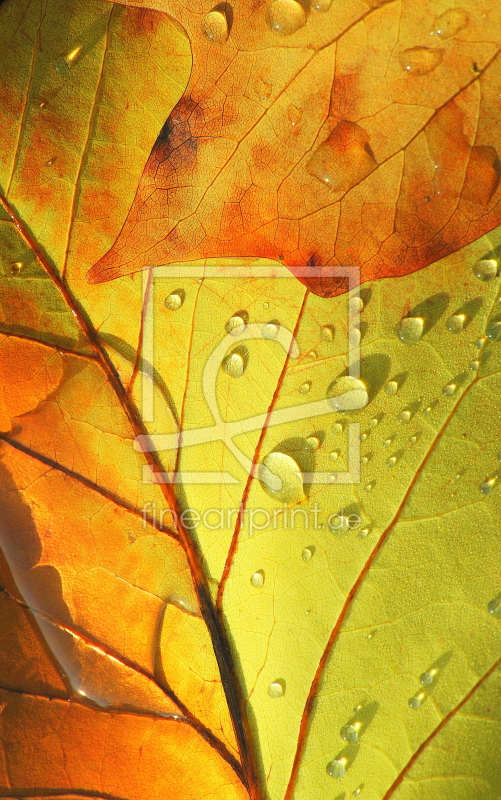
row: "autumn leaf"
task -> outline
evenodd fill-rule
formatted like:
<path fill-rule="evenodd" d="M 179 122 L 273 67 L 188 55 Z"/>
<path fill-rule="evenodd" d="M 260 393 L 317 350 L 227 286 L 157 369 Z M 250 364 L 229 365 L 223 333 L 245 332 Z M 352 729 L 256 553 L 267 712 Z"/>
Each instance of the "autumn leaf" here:
<path fill-rule="evenodd" d="M 450 7 L 437 2 L 300 6 L 293 0 L 254 4 L 135 7 L 95 0 L 5 0 L 1 6 L 0 319 L 0 696 L 0 796 L 188 800 L 311 800 L 356 797 L 383 800 L 498 800 L 501 790 L 495 755 L 501 724 L 500 423 L 501 316 L 499 279 L 497 5 Z"/>

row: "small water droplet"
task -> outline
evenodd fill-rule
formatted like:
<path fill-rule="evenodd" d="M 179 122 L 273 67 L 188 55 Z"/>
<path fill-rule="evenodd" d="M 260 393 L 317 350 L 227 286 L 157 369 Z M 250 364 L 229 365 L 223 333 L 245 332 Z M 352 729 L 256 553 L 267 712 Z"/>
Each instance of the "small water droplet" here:
<path fill-rule="evenodd" d="M 306 24 L 306 14 L 304 9 L 300 3 L 295 0 L 273 0 L 268 10 L 268 19 L 271 29 L 276 33 L 283 35 L 290 35 L 296 32 Z"/>
<path fill-rule="evenodd" d="M 302 557 L 303 561 L 308 562 L 313 556 L 315 551 L 315 547 L 313 546 L 308 546 L 303 549 L 302 553 Z"/>
<path fill-rule="evenodd" d="M 477 261 L 473 269 L 475 276 L 480 280 L 484 282 L 489 282 L 498 276 L 498 261 L 495 259 L 482 259 Z"/>
<path fill-rule="evenodd" d="M 332 433 L 334 434 L 338 434 L 342 432 L 343 428 L 343 426 L 339 423 L 334 423 L 332 426 Z"/>
<path fill-rule="evenodd" d="M 458 385 L 453 382 L 451 382 L 443 387 L 442 392 L 443 395 L 448 396 L 453 396 L 457 390 L 457 386 Z"/>
<path fill-rule="evenodd" d="M 164 303 L 167 309 L 172 310 L 178 310 L 183 304 L 184 299 L 177 293 L 170 294 L 165 300 Z"/>
<path fill-rule="evenodd" d="M 330 452 L 329 456 L 330 460 L 334 461 L 337 460 L 340 454 L 338 450 L 334 450 Z"/>
<path fill-rule="evenodd" d="M 304 497 L 302 474 L 297 462 L 289 455 L 276 451 L 269 454 L 264 458 L 259 471 L 259 478 L 266 492 L 286 505 L 292 505 L 301 501 Z"/>
<path fill-rule="evenodd" d="M 57 156 L 53 156 L 55 157 L 51 157 L 45 164 L 46 167 L 50 167 L 54 164 L 57 159 Z"/>
<path fill-rule="evenodd" d="M 262 588 L 264 584 L 265 580 L 264 570 L 259 570 L 254 573 L 251 577 L 250 581 L 252 586 L 256 588 Z"/>
<path fill-rule="evenodd" d="M 375 481 L 371 481 L 373 482 L 369 482 L 364 488 L 364 491 L 367 492 L 371 492 L 375 484 Z"/>
<path fill-rule="evenodd" d="M 343 412 L 361 408 L 367 405 L 369 398 L 365 384 L 360 379 L 349 376 L 345 376 L 338 379 L 334 386 L 334 396 L 329 398 L 328 402 L 336 411 Z"/>
<path fill-rule="evenodd" d="M 333 326 L 329 325 L 327 325 L 322 327 L 321 332 L 321 337 L 323 341 L 333 341 L 334 337 L 334 330 Z"/>
<path fill-rule="evenodd" d="M 479 489 L 481 493 L 486 495 L 491 493 L 496 484 L 496 477 L 492 477 L 487 479 L 480 484 Z"/>
<path fill-rule="evenodd" d="M 367 439 L 367 433 L 363 432 L 364 433 L 360 434 L 360 440 L 361 442 L 365 442 Z"/>
<path fill-rule="evenodd" d="M 261 76 L 257 76 L 254 80 L 253 85 L 253 89 L 255 94 L 257 98 L 260 102 L 264 102 L 268 101 L 272 94 L 273 89 L 272 84 Z M 264 308 L 268 308 L 269 304 L 267 303 L 263 303 Z"/>
<path fill-rule="evenodd" d="M 424 408 L 422 413 L 426 416 L 430 414 L 432 410 L 432 406 L 430 405 L 428 405 L 428 406 Z"/>
<path fill-rule="evenodd" d="M 392 443 L 392 439 L 390 438 L 388 438 L 383 441 L 383 446 L 385 447 L 389 447 Z"/>
<path fill-rule="evenodd" d="M 413 697 L 409 699 L 408 704 L 411 708 L 415 709 L 419 709 L 421 707 L 422 703 L 425 698 L 425 693 L 423 692 L 419 692 Z"/>
<path fill-rule="evenodd" d="M 353 712 L 353 713 L 357 714 L 358 712 L 362 710 L 362 704 L 356 704 L 358 705 L 354 707 Z"/>
<path fill-rule="evenodd" d="M 378 418 L 374 418 L 369 421 L 369 425 L 371 428 L 375 428 L 379 424 L 379 420 Z"/>
<path fill-rule="evenodd" d="M 233 352 L 223 360 L 223 366 L 224 370 L 228 375 L 232 377 L 237 378 L 242 376 L 245 370 L 245 363 L 243 358 L 241 354 L 237 352 Z"/>
<path fill-rule="evenodd" d="M 215 43 L 220 44 L 225 43 L 228 38 L 229 32 L 227 19 L 225 14 L 218 10 L 213 10 L 204 16 L 201 22 L 202 31 L 209 40 Z"/>
<path fill-rule="evenodd" d="M 431 72 L 437 68 L 442 62 L 444 53 L 443 49 L 439 48 L 432 49 L 420 46 L 416 46 L 405 50 L 399 55 L 399 61 L 403 69 L 411 75 L 423 75 Z"/>
<path fill-rule="evenodd" d="M 413 345 L 418 343 L 423 335 L 424 325 L 424 320 L 420 317 L 407 317 L 401 320 L 398 332 L 398 336 L 401 341 L 408 345 Z"/>
<path fill-rule="evenodd" d="M 478 360 L 474 360 L 469 363 L 469 369 L 473 371 L 478 371 L 480 367 L 480 363 Z"/>
<path fill-rule="evenodd" d="M 486 336 L 481 336 L 483 337 L 477 339 L 474 341 L 474 345 L 476 349 L 480 350 L 484 347 L 486 340 Z"/>
<path fill-rule="evenodd" d="M 367 456 L 363 456 L 361 459 L 361 464 L 362 466 L 366 466 L 368 463 L 369 459 Z"/>
<path fill-rule="evenodd" d="M 418 436 L 414 435 L 409 438 L 409 443 L 412 447 L 417 441 L 417 437 Z"/>
<path fill-rule="evenodd" d="M 328 521 L 328 525 L 331 532 L 332 533 L 338 536 L 342 536 L 346 534 L 350 529 L 349 520 L 342 512 L 330 515 Z"/>
<path fill-rule="evenodd" d="M 353 313 L 356 312 L 362 312 L 364 308 L 364 304 L 362 298 L 358 296 L 354 296 L 349 299 L 349 311 Z"/>
<path fill-rule="evenodd" d="M 11 263 L 11 266 L 10 271 L 12 275 L 16 275 L 20 273 L 24 265 L 24 262 L 20 261 L 16 261 Z"/>
<path fill-rule="evenodd" d="M 230 318 L 227 322 L 225 326 L 226 332 L 235 336 L 239 336 L 244 332 L 246 327 L 246 323 L 244 319 L 240 316 L 235 315 Z"/>
<path fill-rule="evenodd" d="M 306 381 L 299 387 L 299 391 L 301 394 L 305 394 L 309 392 L 311 388 L 312 384 L 312 382 L 310 381 Z"/>
<path fill-rule="evenodd" d="M 128 533 L 128 539 L 131 544 L 132 544 L 136 541 L 137 537 L 135 533 L 134 532 L 130 530 Z"/>
<path fill-rule="evenodd" d="M 486 334 L 489 339 L 493 341 L 501 341 L 501 315 L 497 315 L 492 317 L 487 326 L 486 330 Z"/>
<path fill-rule="evenodd" d="M 461 333 L 464 329 L 464 325 L 466 320 L 466 314 L 454 314 L 449 317 L 446 322 L 446 329 L 455 334 Z"/>
<path fill-rule="evenodd" d="M 407 424 L 410 420 L 412 416 L 412 414 L 410 410 L 409 409 L 405 409 L 398 413 L 398 420 L 403 424 Z"/>
<path fill-rule="evenodd" d="M 358 534 L 358 538 L 362 539 L 362 540 L 367 538 L 371 531 L 371 527 L 366 526 L 361 529 L 360 530 Z"/>
<path fill-rule="evenodd" d="M 283 696 L 285 691 L 285 681 L 281 680 L 276 680 L 269 685 L 268 690 L 268 695 L 273 698 L 279 698 Z"/>
<path fill-rule="evenodd" d="M 435 676 L 438 670 L 435 668 L 424 672 L 420 677 L 420 681 L 422 685 L 431 685 L 434 681 Z"/>
<path fill-rule="evenodd" d="M 348 333 L 348 338 L 349 342 L 352 347 L 357 347 L 360 345 L 361 337 L 361 333 L 358 328 L 352 327 Z"/>
<path fill-rule="evenodd" d="M 289 104 L 287 111 L 287 117 L 289 124 L 292 129 L 297 129 L 301 122 L 303 114 L 302 110 L 298 108 L 292 104 Z"/>
<path fill-rule="evenodd" d="M 266 339 L 274 339 L 277 337 L 280 328 L 279 325 L 272 322 L 265 324 L 261 329 L 261 335 Z"/>
<path fill-rule="evenodd" d="M 436 18 L 433 26 L 429 34 L 438 37 L 443 40 L 449 39 L 468 25 L 469 19 L 467 12 L 461 8 L 450 8 Z"/>
<path fill-rule="evenodd" d="M 377 633 L 377 629 L 373 630 L 373 631 L 366 635 L 366 637 L 365 637 L 367 641 L 371 641 L 376 634 Z"/>
<path fill-rule="evenodd" d="M 359 797 L 361 793 L 363 787 L 361 786 L 359 786 L 353 791 L 352 796 L 355 797 Z"/>
<path fill-rule="evenodd" d="M 306 355 L 307 358 L 313 359 L 313 360 L 317 358 L 317 352 L 313 350 L 311 351 L 309 351 Z"/>
<path fill-rule="evenodd" d="M 313 436 L 306 438 L 304 442 L 304 449 L 306 450 L 313 451 L 317 450 L 320 445 L 320 442 L 318 438 L 314 436 Z"/>
<path fill-rule="evenodd" d="M 315 11 L 322 12 L 327 12 L 331 8 L 333 0 L 313 0 L 312 7 Z"/>
<path fill-rule="evenodd" d="M 342 730 L 341 735 L 344 740 L 349 742 L 353 744 L 359 742 L 359 731 L 362 726 L 361 722 L 357 721 L 352 724 L 346 725 Z"/>
<path fill-rule="evenodd" d="M 394 467 L 396 465 L 397 461 L 397 457 L 396 456 L 392 456 L 386 460 L 386 466 L 390 467 Z"/>
<path fill-rule="evenodd" d="M 501 618 L 501 598 L 497 597 L 489 602 L 487 608 L 490 614 L 496 617 Z"/>
<path fill-rule="evenodd" d="M 385 391 L 389 396 L 393 396 L 397 394 L 398 390 L 398 383 L 395 381 L 389 381 L 385 386 Z"/>
<path fill-rule="evenodd" d="M 83 49 L 81 46 L 77 46 L 64 56 L 57 59 L 54 66 L 55 69 L 58 73 L 63 74 L 67 73 L 78 60 L 79 60 L 83 53 Z"/>
<path fill-rule="evenodd" d="M 339 759 L 335 759 L 328 763 L 326 769 L 328 774 L 335 779 L 339 779 L 345 775 L 348 761 L 347 758 L 344 757 Z"/>

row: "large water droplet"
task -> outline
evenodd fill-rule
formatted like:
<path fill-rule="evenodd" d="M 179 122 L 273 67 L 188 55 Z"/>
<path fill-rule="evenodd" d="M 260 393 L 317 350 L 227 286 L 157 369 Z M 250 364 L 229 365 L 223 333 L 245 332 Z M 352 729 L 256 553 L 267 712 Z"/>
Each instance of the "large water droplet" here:
<path fill-rule="evenodd" d="M 468 25 L 469 18 L 467 12 L 461 8 L 450 8 L 435 19 L 434 24 L 429 34 L 438 37 L 443 40 L 449 39 Z"/>
<path fill-rule="evenodd" d="M 403 51 L 399 56 L 399 60 L 402 68 L 410 74 L 415 75 L 423 75 L 431 72 L 439 66 L 443 60 L 444 51 L 440 48 L 431 49 L 426 47 L 417 46 Z"/>
<path fill-rule="evenodd" d="M 360 379 L 350 376 L 343 376 L 336 381 L 333 390 L 335 395 L 328 398 L 329 405 L 337 411 L 341 412 L 345 412 L 362 408 L 366 406 L 369 401 L 369 398 L 366 386 Z"/>
<path fill-rule="evenodd" d="M 418 344 L 423 334 L 424 326 L 424 320 L 420 317 L 407 317 L 401 320 L 398 332 L 398 336 L 401 341 L 408 345 Z"/>
<path fill-rule="evenodd" d="M 364 308 L 364 304 L 362 298 L 358 296 L 354 296 L 349 299 L 349 311 L 352 313 L 358 312 L 358 313 L 362 312 Z"/>
<path fill-rule="evenodd" d="M 240 335 L 245 331 L 246 326 L 246 322 L 241 316 L 235 315 L 230 318 L 227 322 L 225 326 L 226 332 L 238 337 Z"/>
<path fill-rule="evenodd" d="M 490 601 L 487 606 L 489 613 L 496 617 L 501 618 L 501 598 L 497 597 Z"/>
<path fill-rule="evenodd" d="M 397 461 L 397 457 L 396 456 L 392 456 L 386 460 L 386 466 L 390 467 L 394 467 L 396 465 Z"/>
<path fill-rule="evenodd" d="M 183 304 L 183 299 L 181 295 L 177 293 L 171 293 L 165 300 L 165 307 L 170 310 L 178 310 Z"/>
<path fill-rule="evenodd" d="M 264 458 L 259 471 L 259 478 L 268 494 L 287 505 L 292 505 L 301 501 L 304 495 L 302 473 L 296 461 L 289 455 L 279 452 L 272 452 Z"/>
<path fill-rule="evenodd" d="M 308 562 L 313 556 L 315 551 L 315 547 L 313 546 L 309 546 L 305 548 L 304 548 L 302 552 L 302 557 L 303 561 Z"/>
<path fill-rule="evenodd" d="M 333 434 L 338 434 L 342 432 L 343 428 L 343 426 L 339 423 L 337 422 L 332 425 L 332 429 L 331 429 Z"/>
<path fill-rule="evenodd" d="M 475 276 L 480 280 L 484 282 L 489 282 L 498 276 L 498 261 L 495 259 L 482 259 L 477 261 L 473 269 Z"/>
<path fill-rule="evenodd" d="M 463 331 L 466 318 L 466 314 L 454 314 L 449 317 L 446 322 L 446 328 L 451 332 L 456 334 Z"/>
<path fill-rule="evenodd" d="M 425 697 L 425 693 L 423 692 L 419 692 L 413 697 L 409 699 L 408 704 L 411 708 L 415 709 L 419 709 L 421 706 Z"/>
<path fill-rule="evenodd" d="M 349 519 L 342 513 L 337 513 L 329 515 L 328 524 L 329 528 L 332 533 L 338 536 L 342 536 L 346 534 L 350 529 Z"/>
<path fill-rule="evenodd" d="M 232 377 L 237 378 L 242 376 L 245 370 L 245 363 L 243 358 L 241 354 L 237 352 L 233 352 L 223 360 L 223 367 L 226 373 Z"/>
<path fill-rule="evenodd" d="M 264 584 L 265 580 L 264 570 L 257 570 L 251 577 L 250 581 L 252 586 L 256 588 L 262 588 Z"/>
<path fill-rule="evenodd" d="M 357 347 L 360 345 L 361 337 L 361 331 L 355 327 L 350 327 L 348 334 L 348 341 L 352 347 Z"/>
<path fill-rule="evenodd" d="M 201 22 L 202 30 L 206 37 L 211 41 L 218 44 L 221 44 L 227 41 L 229 33 L 228 22 L 225 14 L 218 10 L 214 10 L 207 13 Z"/>
<path fill-rule="evenodd" d="M 306 450 L 313 451 L 317 450 L 320 445 L 320 442 L 318 438 L 314 436 L 313 436 L 306 438 L 304 442 L 304 449 Z"/>
<path fill-rule="evenodd" d="M 486 334 L 489 339 L 493 341 L 501 341 L 501 315 L 496 315 L 490 319 L 486 329 Z"/>
<path fill-rule="evenodd" d="M 397 382 L 393 380 L 388 382 L 385 386 L 385 392 L 390 396 L 394 396 L 397 394 L 398 390 L 399 387 Z"/>
<path fill-rule="evenodd" d="M 279 325 L 273 322 L 269 322 L 262 327 L 261 331 L 261 335 L 266 339 L 275 339 L 279 332 Z"/>
<path fill-rule="evenodd" d="M 290 35 L 296 32 L 306 24 L 306 14 L 302 5 L 295 0 L 273 0 L 268 10 L 268 21 L 273 31 L 281 35 Z"/>
<path fill-rule="evenodd" d="M 480 484 L 479 489 L 481 493 L 486 495 L 491 493 L 496 484 L 496 477 L 492 477 L 487 479 Z"/>
<path fill-rule="evenodd" d="M 368 133 L 357 124 L 345 121 L 338 124 L 325 141 L 320 144 L 313 153 L 306 165 L 306 171 L 321 182 L 331 191 L 339 191 L 344 192 L 364 179 L 378 166 L 370 145 Z"/>
<path fill-rule="evenodd" d="M 457 390 L 457 384 L 453 382 L 451 382 L 443 387 L 442 392 L 445 396 L 453 396 Z"/>
<path fill-rule="evenodd" d="M 299 387 L 299 391 L 301 394 L 305 394 L 309 392 L 311 388 L 312 384 L 312 382 L 310 381 L 306 381 Z"/>
<path fill-rule="evenodd" d="M 410 420 L 412 416 L 412 412 L 408 409 L 403 409 L 398 415 L 398 420 L 403 424 L 407 424 Z"/>
<path fill-rule="evenodd" d="M 283 696 L 285 692 L 285 681 L 280 679 L 271 683 L 268 688 L 268 695 L 273 698 L 279 698 Z"/>
<path fill-rule="evenodd" d="M 344 776 L 346 772 L 347 764 L 348 763 L 347 758 L 344 757 L 339 759 L 335 759 L 328 763 L 326 769 L 328 774 L 333 778 L 338 779 Z"/>
<path fill-rule="evenodd" d="M 339 455 L 340 454 L 338 450 L 334 450 L 330 452 L 329 456 L 330 460 L 334 461 L 338 459 Z"/>
<path fill-rule="evenodd" d="M 480 367 L 480 362 L 477 360 L 473 360 L 468 365 L 470 370 L 474 371 L 478 371 Z"/>
<path fill-rule="evenodd" d="M 362 726 L 361 722 L 358 721 L 351 724 L 345 726 L 342 730 L 341 735 L 344 740 L 350 743 L 357 743 L 359 740 L 359 731 Z"/>
<path fill-rule="evenodd" d="M 431 685 L 434 681 L 435 676 L 438 670 L 436 668 L 425 671 L 420 677 L 420 681 L 422 685 Z"/>

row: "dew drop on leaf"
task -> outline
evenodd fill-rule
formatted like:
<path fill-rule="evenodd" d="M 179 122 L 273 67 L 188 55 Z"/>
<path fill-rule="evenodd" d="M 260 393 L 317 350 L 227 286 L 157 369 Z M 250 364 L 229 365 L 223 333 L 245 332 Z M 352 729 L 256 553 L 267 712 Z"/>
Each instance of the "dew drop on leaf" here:
<path fill-rule="evenodd" d="M 392 443 L 392 439 L 390 438 L 388 438 L 383 441 L 383 446 L 385 447 L 389 447 Z"/>
<path fill-rule="evenodd" d="M 279 698 L 283 696 L 285 692 L 285 681 L 281 680 L 276 680 L 271 683 L 268 688 L 268 695 L 273 698 Z"/>
<path fill-rule="evenodd" d="M 474 345 L 476 349 L 481 350 L 484 346 L 486 341 L 486 337 L 484 335 L 483 337 L 479 338 L 474 341 Z"/>
<path fill-rule="evenodd" d="M 414 435 L 409 438 L 409 443 L 412 447 L 417 441 L 417 437 L 418 436 Z"/>
<path fill-rule="evenodd" d="M 367 538 L 369 534 L 371 529 L 370 528 L 366 526 L 360 530 L 358 534 L 358 538 L 362 539 L 366 539 Z"/>
<path fill-rule="evenodd" d="M 335 759 L 328 763 L 326 769 L 328 774 L 332 777 L 336 779 L 343 777 L 345 775 L 347 766 L 347 758 L 343 757 L 339 759 Z"/>
<path fill-rule="evenodd" d="M 449 39 L 467 26 L 469 20 L 467 12 L 462 8 L 450 8 L 435 19 L 434 23 L 430 32 L 430 35 L 438 37 L 443 40 Z"/>
<path fill-rule="evenodd" d="M 331 8 L 333 0 L 313 0 L 312 7 L 313 10 L 321 12 L 327 12 Z"/>
<path fill-rule="evenodd" d="M 286 505 L 291 505 L 299 502 L 303 499 L 304 493 L 302 475 L 301 471 L 297 463 L 291 456 L 277 451 L 269 454 L 264 458 L 259 471 L 259 478 L 265 490 L 268 494 Z"/>
<path fill-rule="evenodd" d="M 497 597 L 489 602 L 487 608 L 490 614 L 496 617 L 501 618 L 501 598 Z"/>
<path fill-rule="evenodd" d="M 364 491 L 367 492 L 371 492 L 374 487 L 375 483 L 375 481 L 371 481 L 373 482 L 369 482 L 364 488 Z"/>
<path fill-rule="evenodd" d="M 332 426 L 332 433 L 334 434 L 338 434 L 342 432 L 343 428 L 343 426 L 339 423 L 334 423 Z"/>
<path fill-rule="evenodd" d="M 331 514 L 328 520 L 328 524 L 330 531 L 334 534 L 338 536 L 342 536 L 347 533 L 350 529 L 348 517 L 345 517 L 343 513 Z"/>
<path fill-rule="evenodd" d="M 390 396 L 394 396 L 397 394 L 398 390 L 398 383 L 395 381 L 389 381 L 385 386 L 385 392 Z"/>
<path fill-rule="evenodd" d="M 373 418 L 369 421 L 369 425 L 371 428 L 375 428 L 379 424 L 379 420 L 376 416 L 375 418 Z"/>
<path fill-rule="evenodd" d="M 398 413 L 398 420 L 403 424 L 407 424 L 410 420 L 412 415 L 410 410 L 409 409 L 405 409 Z"/>
<path fill-rule="evenodd" d="M 409 699 L 408 704 L 411 708 L 415 709 L 419 709 L 421 706 L 425 697 L 425 693 L 424 692 L 420 692 L 416 694 L 416 695 Z"/>
<path fill-rule="evenodd" d="M 229 33 L 228 24 L 225 14 L 218 10 L 212 10 L 204 16 L 201 22 L 202 31 L 209 40 L 217 44 L 221 44 L 227 41 Z"/>
<path fill-rule="evenodd" d="M 244 332 L 246 327 L 246 323 L 244 319 L 240 316 L 235 315 L 230 318 L 226 324 L 225 327 L 226 332 L 236 336 L 240 335 Z"/>
<path fill-rule="evenodd" d="M 453 382 L 451 382 L 443 387 L 442 392 L 445 396 L 453 396 L 457 390 L 457 386 L 458 385 Z"/>
<path fill-rule="evenodd" d="M 353 313 L 354 312 L 361 312 L 364 308 L 364 304 L 362 298 L 358 296 L 354 296 L 349 299 L 349 311 Z"/>
<path fill-rule="evenodd" d="M 275 339 L 279 332 L 279 325 L 273 322 L 269 322 L 262 327 L 261 331 L 261 335 L 266 339 Z"/>
<path fill-rule="evenodd" d="M 478 360 L 474 360 L 469 363 L 469 369 L 473 371 L 478 371 L 480 367 L 480 363 Z"/>
<path fill-rule="evenodd" d="M 302 553 L 302 557 L 303 561 L 308 562 L 313 556 L 315 551 L 315 547 L 313 546 L 308 546 L 303 549 Z"/>
<path fill-rule="evenodd" d="M 338 450 L 334 450 L 330 452 L 329 456 L 330 460 L 335 461 L 338 459 L 339 455 L 339 451 Z"/>
<path fill-rule="evenodd" d="M 466 314 L 454 314 L 449 317 L 446 322 L 446 327 L 450 332 L 455 334 L 459 333 L 463 331 L 466 318 Z"/>
<path fill-rule="evenodd" d="M 304 449 L 306 450 L 313 451 L 317 450 L 320 445 L 320 442 L 318 438 L 314 436 L 313 436 L 306 438 L 304 442 Z"/>
<path fill-rule="evenodd" d="M 178 310 L 183 304 L 183 299 L 180 294 L 175 293 L 171 293 L 165 300 L 165 307 L 170 310 Z"/>
<path fill-rule="evenodd" d="M 430 669 L 432 670 L 425 671 L 420 677 L 420 681 L 422 685 L 430 685 L 433 683 L 437 670 L 435 669 Z"/>
<path fill-rule="evenodd" d="M 243 358 L 241 354 L 237 352 L 233 352 L 223 360 L 223 367 L 226 373 L 232 377 L 237 378 L 242 376 L 245 370 L 245 363 Z"/>
<path fill-rule="evenodd" d="M 366 456 L 363 456 L 361 459 L 361 464 L 362 466 L 366 466 L 368 464 L 369 460 L 370 459 Z"/>
<path fill-rule="evenodd" d="M 398 336 L 400 340 L 406 344 L 411 345 L 417 344 L 420 340 L 422 336 L 424 328 L 424 320 L 420 317 L 407 317 L 401 320 L 398 331 Z"/>
<path fill-rule="evenodd" d="M 397 460 L 396 456 L 392 456 L 386 460 L 386 466 L 390 467 L 394 467 L 396 465 L 397 461 Z"/>
<path fill-rule="evenodd" d="M 367 439 L 367 433 L 363 432 L 364 433 L 360 434 L 360 440 L 361 442 L 365 442 Z"/>
<path fill-rule="evenodd" d="M 321 337 L 323 341 L 333 341 L 334 337 L 334 330 L 333 326 L 327 325 L 322 327 L 321 332 Z"/>
<path fill-rule="evenodd" d="M 361 339 L 361 333 L 359 329 L 355 327 L 349 329 L 348 338 L 349 342 L 352 347 L 358 347 L 360 343 Z"/>
<path fill-rule="evenodd" d="M 287 111 L 287 117 L 290 127 L 294 129 L 297 129 L 301 122 L 303 116 L 302 111 L 292 104 L 289 104 Z"/>
<path fill-rule="evenodd" d="M 496 484 L 496 477 L 491 478 L 487 479 L 480 484 L 479 489 L 482 494 L 491 494 L 492 490 Z"/>
<path fill-rule="evenodd" d="M 367 389 L 362 380 L 351 376 L 343 376 L 337 380 L 333 388 L 334 396 L 329 397 L 329 403 L 336 411 L 345 412 L 361 408 L 367 405 L 369 399 Z"/>
<path fill-rule="evenodd" d="M 377 630 L 374 630 L 371 632 L 365 637 L 367 641 L 371 641 L 377 632 Z"/>
<path fill-rule="evenodd" d="M 20 273 L 24 265 L 25 264 L 21 261 L 14 261 L 16 262 L 12 262 L 11 266 L 10 271 L 12 275 L 16 275 Z"/>
<path fill-rule="evenodd" d="M 495 259 L 482 259 L 477 261 L 473 269 L 475 276 L 480 280 L 484 282 L 488 282 L 494 279 L 498 273 L 498 261 Z"/>
<path fill-rule="evenodd" d="M 359 740 L 359 731 L 362 726 L 361 722 L 357 721 L 352 724 L 347 725 L 342 729 L 341 734 L 342 738 L 350 743 L 357 743 Z"/>
<path fill-rule="evenodd" d="M 443 49 L 438 48 L 432 49 L 420 46 L 416 46 L 405 50 L 399 56 L 399 60 L 402 67 L 405 71 L 412 75 L 423 75 L 431 72 L 435 69 L 442 63 L 444 53 Z"/>
<path fill-rule="evenodd" d="M 501 315 L 497 315 L 492 317 L 487 326 L 486 334 L 489 339 L 493 341 L 501 341 Z"/>
<path fill-rule="evenodd" d="M 56 162 L 57 158 L 58 157 L 54 156 L 50 158 L 45 164 L 46 167 L 50 167 Z"/>
<path fill-rule="evenodd" d="M 299 391 L 301 394 L 305 394 L 309 392 L 311 388 L 312 384 L 312 382 L 310 381 L 306 381 L 299 387 Z"/>
<path fill-rule="evenodd" d="M 253 83 L 253 89 L 255 94 L 259 101 L 266 102 L 271 97 L 273 88 L 271 83 L 260 76 L 257 76 Z M 263 304 L 265 309 L 270 305 L 266 302 Z"/>
<path fill-rule="evenodd" d="M 302 5 L 295 0 L 273 0 L 268 10 L 268 18 L 271 29 L 275 32 L 281 35 L 290 35 L 296 32 L 306 24 L 306 14 Z"/>
<path fill-rule="evenodd" d="M 251 577 L 250 581 L 252 586 L 256 588 L 262 588 L 264 584 L 265 580 L 264 570 L 257 570 Z"/>
<path fill-rule="evenodd" d="M 355 797 L 359 797 L 361 793 L 362 789 L 362 786 L 359 786 L 353 791 L 352 796 Z"/>

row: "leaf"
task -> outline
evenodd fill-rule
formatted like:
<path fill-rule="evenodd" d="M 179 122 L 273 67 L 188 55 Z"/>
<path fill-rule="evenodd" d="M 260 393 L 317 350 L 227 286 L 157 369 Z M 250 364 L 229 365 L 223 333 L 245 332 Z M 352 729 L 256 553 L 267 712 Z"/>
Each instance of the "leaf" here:
<path fill-rule="evenodd" d="M 311 60 L 302 98 L 315 115 L 335 69 L 347 75 L 346 59 L 359 53 L 341 96 L 356 107 L 377 102 L 368 79 L 405 49 L 410 75 L 398 72 L 399 89 L 422 86 L 419 104 L 400 112 L 401 130 L 423 127 L 432 157 L 485 161 L 479 186 L 467 170 L 458 205 L 454 171 L 430 218 L 432 223 L 492 193 L 481 213 L 442 246 L 433 237 L 425 259 L 385 261 L 384 271 L 350 273 L 351 291 L 319 251 L 336 235 L 324 209 L 366 199 L 384 167 L 371 168 L 364 117 L 346 118 L 329 141 L 349 143 L 350 160 L 336 162 L 348 181 L 352 164 L 365 173 L 359 186 L 327 204 L 320 181 L 298 195 L 319 207 L 311 231 L 319 241 L 300 263 L 312 262 L 302 273 L 296 260 L 261 248 L 260 232 L 249 234 L 253 251 L 231 250 L 221 238 L 213 250 L 164 252 L 157 268 L 95 286 L 84 280 L 89 268 L 116 256 L 149 266 L 156 225 L 129 229 L 149 167 L 140 173 L 166 117 L 171 125 L 191 63 L 186 38 L 164 12 L 86 0 L 6 0 L 0 10 L 2 85 L 0 393 L 0 587 L 1 797 L 68 797 L 286 800 L 359 797 L 406 800 L 496 799 L 501 792 L 494 756 L 501 720 L 499 383 L 500 369 L 499 255 L 501 246 L 492 176 L 496 124 L 476 108 L 475 149 L 466 151 L 461 110 L 476 91 L 493 100 L 496 87 L 493 38 L 497 8 L 486 5 L 486 18 L 468 8 L 438 19 L 458 30 L 424 55 L 410 41 L 443 8 L 402 9 L 396 47 L 390 34 L 397 5 L 338 7 L 309 18 L 305 28 L 260 50 L 256 30 L 265 8 L 257 6 L 248 21 L 245 48 L 238 5 L 226 45 L 205 45 L 194 10 L 169 9 L 190 34 L 194 63 L 189 92 L 199 83 L 203 53 L 220 53 L 204 63 L 208 87 L 233 47 L 241 51 L 224 75 L 240 91 L 234 68 L 257 78 L 268 68 L 277 94 L 239 107 L 234 126 L 262 114 L 227 165 L 253 165 L 248 142 L 269 140 L 264 127 L 298 85 L 301 58 Z M 366 252 L 355 206 L 350 207 L 335 245 Z M 222 145 L 214 134 L 196 153 L 196 175 L 216 188 L 199 153 Z M 459 89 L 474 50 L 477 61 L 469 89 Z M 431 88 L 447 122 L 443 130 L 430 109 Z M 204 105 L 205 125 L 217 125 L 218 99 L 213 95 L 212 118 Z M 397 131 L 373 109 L 376 132 Z M 339 26 L 334 65 L 329 42 L 331 24 Z M 218 36 L 221 18 L 209 18 L 211 36 Z M 293 227 L 282 235 L 294 254 Z M 218 224 L 217 202 L 205 220 Z M 362 225 L 370 234 L 374 208 Z M 221 171 L 221 189 L 234 180 Z M 289 68 L 287 93 L 279 88 Z"/>

